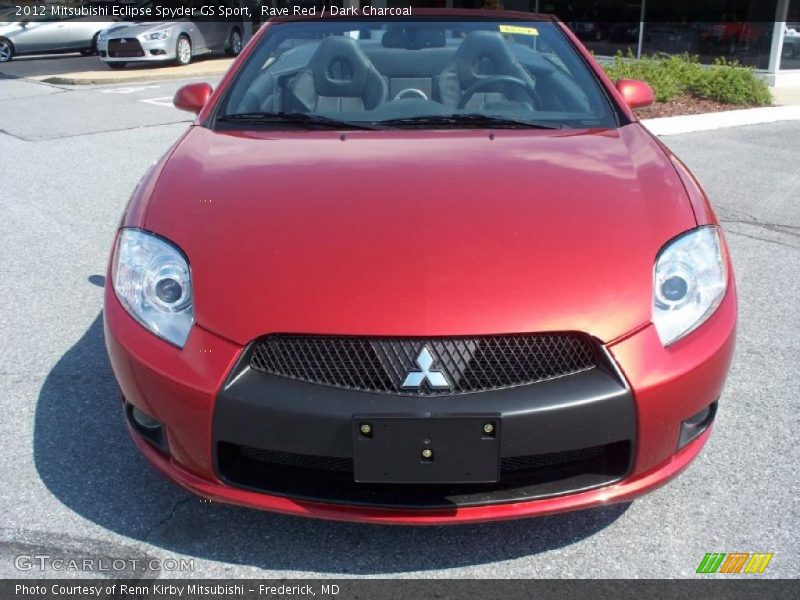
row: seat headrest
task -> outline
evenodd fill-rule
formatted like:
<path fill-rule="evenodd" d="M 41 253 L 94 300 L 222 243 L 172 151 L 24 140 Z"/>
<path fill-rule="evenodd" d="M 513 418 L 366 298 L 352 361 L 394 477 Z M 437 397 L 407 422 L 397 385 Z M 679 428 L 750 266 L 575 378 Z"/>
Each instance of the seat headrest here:
<path fill-rule="evenodd" d="M 468 87 L 481 77 L 496 75 L 511 75 L 518 74 L 521 69 L 519 64 L 511 52 L 507 43 L 499 32 L 485 31 L 474 31 L 467 35 L 458 49 L 453 59 L 457 68 L 460 84 L 464 88 Z"/>
<path fill-rule="evenodd" d="M 324 39 L 319 45 L 309 63 L 314 80 L 314 85 L 318 94 L 323 96 L 346 97 L 356 97 L 361 96 L 366 86 L 367 77 L 372 65 L 368 58 L 363 51 L 352 38 L 343 36 L 332 36 Z"/>

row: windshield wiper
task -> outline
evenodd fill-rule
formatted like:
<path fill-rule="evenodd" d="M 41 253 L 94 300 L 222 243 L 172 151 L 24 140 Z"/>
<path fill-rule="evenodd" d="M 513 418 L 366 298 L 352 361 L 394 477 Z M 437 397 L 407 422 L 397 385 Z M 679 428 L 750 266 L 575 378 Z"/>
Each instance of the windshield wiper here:
<path fill-rule="evenodd" d="M 561 125 L 511 118 L 487 115 L 476 113 L 468 113 L 466 114 L 436 115 L 427 115 L 379 121 L 375 123 L 382 126 L 408 127 L 424 127 L 428 126 L 458 128 L 465 125 L 474 128 L 498 128 L 521 129 L 562 129 Z"/>
<path fill-rule="evenodd" d="M 310 129 L 320 128 L 333 129 L 364 129 L 371 130 L 376 128 L 368 123 L 360 123 L 336 119 L 308 113 L 282 112 L 253 112 L 251 113 L 238 113 L 218 116 L 216 120 L 220 122 L 277 125 L 289 124 L 295 126 Z"/>

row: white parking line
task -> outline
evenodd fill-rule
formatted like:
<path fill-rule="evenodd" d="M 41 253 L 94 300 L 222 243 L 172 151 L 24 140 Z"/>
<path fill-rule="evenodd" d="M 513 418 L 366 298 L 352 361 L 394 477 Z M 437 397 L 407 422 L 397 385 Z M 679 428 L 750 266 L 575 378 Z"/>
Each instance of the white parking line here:
<path fill-rule="evenodd" d="M 164 96 L 166 97 L 161 97 L 145 99 L 140 99 L 139 102 L 147 103 L 155 105 L 169 107 L 173 107 L 173 96 Z"/>
<path fill-rule="evenodd" d="M 144 90 L 160 88 L 156 85 L 151 85 L 149 86 L 121 87 L 105 89 L 100 91 L 107 94 L 129 94 L 137 92 Z"/>

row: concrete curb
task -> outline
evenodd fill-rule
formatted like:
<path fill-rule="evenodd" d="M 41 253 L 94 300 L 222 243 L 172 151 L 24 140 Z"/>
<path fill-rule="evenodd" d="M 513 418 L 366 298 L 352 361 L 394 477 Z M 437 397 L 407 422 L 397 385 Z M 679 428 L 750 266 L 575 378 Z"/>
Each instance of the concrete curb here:
<path fill-rule="evenodd" d="M 644 119 L 640 122 L 654 134 L 660 136 L 714 130 L 726 128 L 775 122 L 800 120 L 800 104 L 790 106 L 777 106 L 725 111 L 720 112 L 648 119 Z"/>
<path fill-rule="evenodd" d="M 194 79 L 225 74 L 233 60 L 218 60 L 198 63 L 184 67 L 167 67 L 148 69 L 137 69 L 113 71 L 91 71 L 38 76 L 28 78 L 44 83 L 58 85 L 94 85 L 144 82 L 183 79 L 190 78 Z"/>
<path fill-rule="evenodd" d="M 174 75 L 160 76 L 156 75 L 152 76 L 132 78 L 104 77 L 88 77 L 84 76 L 76 77 L 72 77 L 68 76 L 52 76 L 41 78 L 34 78 L 38 81 L 49 84 L 58 85 L 74 85 L 78 86 L 85 85 L 98 85 L 109 84 L 132 83 L 139 83 L 153 81 L 174 80 L 178 78 Z M 187 75 L 187 77 L 201 77 L 213 74 L 211 73 L 206 73 L 199 75 Z"/>

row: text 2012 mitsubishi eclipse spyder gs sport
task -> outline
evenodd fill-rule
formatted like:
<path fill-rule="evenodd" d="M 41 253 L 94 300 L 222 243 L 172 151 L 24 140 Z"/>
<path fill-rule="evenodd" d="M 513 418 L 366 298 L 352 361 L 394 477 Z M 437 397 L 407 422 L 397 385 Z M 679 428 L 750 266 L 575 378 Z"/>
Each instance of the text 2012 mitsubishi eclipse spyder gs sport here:
<path fill-rule="evenodd" d="M 733 350 L 737 308 L 734 281 L 726 244 L 708 200 L 689 170 L 637 122 L 630 109 L 653 101 L 651 88 L 639 81 L 610 82 L 568 28 L 552 17 L 510 12 L 432 10 L 409 17 L 288 19 L 265 24 L 215 91 L 205 84 L 186 85 L 174 97 L 177 107 L 199 113 L 194 124 L 137 185 L 114 243 L 105 298 L 106 341 L 131 433 L 140 451 L 168 478 L 208 499 L 298 515 L 379 523 L 440 524 L 540 515 L 629 500 L 670 480 L 693 460 L 709 436 Z"/>

